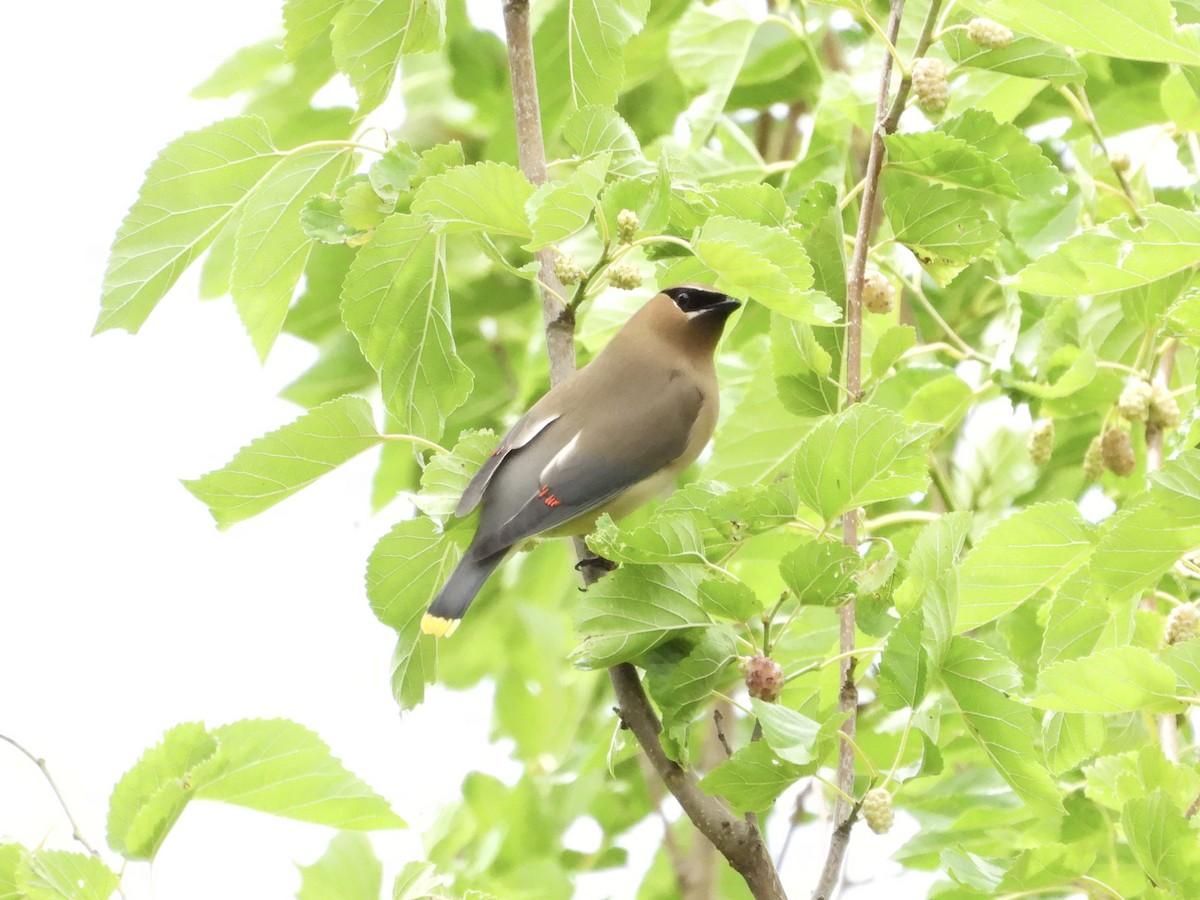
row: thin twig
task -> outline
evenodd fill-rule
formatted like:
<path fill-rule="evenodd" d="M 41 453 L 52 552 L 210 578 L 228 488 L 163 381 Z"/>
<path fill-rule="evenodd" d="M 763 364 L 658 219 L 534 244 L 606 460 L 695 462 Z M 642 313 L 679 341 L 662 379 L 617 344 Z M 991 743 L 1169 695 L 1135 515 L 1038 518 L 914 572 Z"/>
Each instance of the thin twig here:
<path fill-rule="evenodd" d="M 1140 205 L 1123 170 L 1114 161 L 1109 153 L 1106 141 L 1088 101 L 1086 93 L 1082 86 L 1078 87 L 1077 92 L 1063 86 L 1059 92 L 1089 129 L 1120 185 L 1122 191 L 1131 207 L 1133 220 L 1140 225 L 1145 223 L 1140 211 Z"/>
<path fill-rule="evenodd" d="M 93 845 L 86 840 L 63 795 L 52 775 L 44 759 L 35 755 L 15 739 L 0 733 L 0 739 L 14 747 L 34 763 L 39 769 L 52 790 L 72 829 L 72 838 L 77 842 L 93 857 L 103 862 L 103 858 Z M 126 897 L 119 883 L 116 888 L 116 893 L 122 898 Z"/>
<path fill-rule="evenodd" d="M 760 900 L 785 900 L 786 896 L 759 830 L 739 817 L 726 802 L 699 789 L 695 774 L 667 757 L 660 740 L 661 725 L 633 665 L 624 662 L 608 670 L 623 724 L 630 729 L 656 773 L 680 804 L 689 819 L 743 877 L 754 897 Z M 546 162 L 533 53 L 528 0 L 505 0 L 503 7 L 520 167 L 530 182 L 538 186 L 546 181 Z M 537 252 L 551 384 L 558 384 L 575 370 L 574 315 L 558 300 L 564 291 L 553 270 L 553 252 L 548 248 Z M 595 567 L 583 568 L 584 584 L 591 584 L 605 573 Z M 582 539 L 575 540 L 576 555 L 582 560 L 590 555 Z"/>
<path fill-rule="evenodd" d="M 911 64 L 904 74 L 890 109 L 882 121 L 882 130 L 889 134 L 895 132 L 901 115 L 904 109 L 911 86 Z M 924 56 L 933 40 L 938 17 L 942 4 L 942 0 L 933 0 L 927 14 L 914 51 L 913 60 Z M 891 59 L 890 55 L 885 64 L 890 69 Z M 892 45 L 895 45 L 896 33 L 892 34 Z M 892 15 L 896 15 L 895 6 Z M 886 104 L 886 95 L 883 100 Z M 891 28 L 889 21 L 889 33 Z"/>
<path fill-rule="evenodd" d="M 840 794 L 834 812 L 835 825 L 823 869 L 812 895 L 815 900 L 825 900 L 833 894 L 838 884 L 856 810 L 845 798 L 853 793 L 855 754 L 851 744 L 856 734 L 858 693 L 854 680 L 856 661 L 852 653 L 855 648 L 855 604 L 852 598 L 839 612 L 839 651 L 848 655 L 840 664 L 839 710 L 847 716 L 840 729 L 849 740 L 840 741 L 838 748 L 837 783 Z M 875 129 L 871 139 L 851 269 L 847 274 L 847 297 L 846 382 L 852 401 L 861 395 L 862 309 L 862 288 L 879 180 L 884 154 L 883 134 L 893 58 L 889 51 L 882 63 L 876 104 Z M 893 47 L 898 37 L 904 0 L 891 0 L 887 39 Z M 856 509 L 843 517 L 843 543 L 852 549 L 858 545 L 857 513 Z M 934 0 L 926 27 L 930 33 L 941 1 Z M 896 99 L 902 108 L 902 96 Z"/>

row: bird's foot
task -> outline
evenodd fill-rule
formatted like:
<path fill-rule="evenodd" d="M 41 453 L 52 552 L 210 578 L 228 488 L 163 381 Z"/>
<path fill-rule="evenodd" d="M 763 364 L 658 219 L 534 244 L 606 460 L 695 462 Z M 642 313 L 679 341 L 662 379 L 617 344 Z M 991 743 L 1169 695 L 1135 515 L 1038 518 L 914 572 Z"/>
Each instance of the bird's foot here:
<path fill-rule="evenodd" d="M 612 571 L 619 567 L 619 563 L 607 559 L 598 555 L 596 556 L 590 556 L 580 559 L 574 567 L 577 571 L 581 571 L 586 568 L 597 568 L 607 572 Z"/>

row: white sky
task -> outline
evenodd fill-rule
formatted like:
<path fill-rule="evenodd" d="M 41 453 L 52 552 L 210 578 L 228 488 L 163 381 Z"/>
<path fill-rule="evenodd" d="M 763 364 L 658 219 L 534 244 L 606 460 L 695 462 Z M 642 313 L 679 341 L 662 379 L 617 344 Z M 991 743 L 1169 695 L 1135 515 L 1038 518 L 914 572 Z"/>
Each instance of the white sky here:
<path fill-rule="evenodd" d="M 351 770 L 387 797 L 415 828 L 374 838 L 389 874 L 421 854 L 419 836 L 471 768 L 510 776 L 516 767 L 487 742 L 490 695 L 440 693 L 401 721 L 387 685 L 392 636 L 370 613 L 362 587 L 364 559 L 391 518 L 369 516 L 370 454 L 349 464 L 263 516 L 223 533 L 177 481 L 217 467 L 242 443 L 295 417 L 298 408 L 275 397 L 313 355 L 307 346 L 283 336 L 266 366 L 260 367 L 229 301 L 199 302 L 190 272 L 134 338 L 118 331 L 91 338 L 107 249 L 152 157 L 178 134 L 237 111 L 237 104 L 188 101 L 186 93 L 235 49 L 272 33 L 280 15 L 274 0 L 212 0 L 202 5 L 140 0 L 9 4 L 0 78 L 9 125 L 0 150 L 8 177 L 1 243 L 6 279 L 0 372 L 8 400 L 0 489 L 5 545 L 0 561 L 0 731 L 45 757 L 91 843 L 103 847 L 108 795 L 115 781 L 169 726 L 194 719 L 218 724 L 252 716 L 293 718 L 318 732 Z M 291 898 L 300 881 L 292 863 L 317 858 L 333 831 L 219 804 L 194 803 L 176 825 L 153 868 L 153 893 L 159 900 Z M 0 744 L 0 838 L 73 850 L 69 827 L 37 769 L 12 749 Z M 812 835 L 795 844 L 789 861 L 795 890 L 807 892 L 823 840 Z M 877 838 L 862 832 L 860 879 L 876 868 L 877 853 L 900 844 L 900 834 Z M 630 882 L 599 877 L 581 887 L 579 896 L 631 895 Z M 149 867 L 138 863 L 125 877 L 129 900 L 152 896 Z M 643 860 L 658 838 L 652 824 L 634 857 Z"/>

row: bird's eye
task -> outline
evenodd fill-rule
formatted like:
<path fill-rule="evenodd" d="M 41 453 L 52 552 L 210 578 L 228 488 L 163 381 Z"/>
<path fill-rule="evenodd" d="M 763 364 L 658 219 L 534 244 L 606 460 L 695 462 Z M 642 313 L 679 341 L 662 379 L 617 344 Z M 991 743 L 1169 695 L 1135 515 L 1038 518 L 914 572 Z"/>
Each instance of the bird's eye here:
<path fill-rule="evenodd" d="M 688 302 L 691 296 L 686 292 L 680 292 L 676 298 L 678 304 L 683 304 Z"/>

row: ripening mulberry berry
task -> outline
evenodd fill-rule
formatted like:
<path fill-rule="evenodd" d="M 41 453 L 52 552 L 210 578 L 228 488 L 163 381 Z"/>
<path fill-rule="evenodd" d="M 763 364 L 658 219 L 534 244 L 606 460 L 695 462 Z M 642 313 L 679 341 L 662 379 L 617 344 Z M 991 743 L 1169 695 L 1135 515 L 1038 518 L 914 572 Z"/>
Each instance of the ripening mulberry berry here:
<path fill-rule="evenodd" d="M 1138 381 L 1127 386 L 1122 392 L 1118 401 L 1118 408 L 1123 417 L 1131 421 L 1146 421 L 1149 415 L 1152 398 L 1152 387 L 1148 382 Z"/>
<path fill-rule="evenodd" d="M 1013 32 L 1007 27 L 990 19 L 979 17 L 971 20 L 968 24 L 968 36 L 971 41 L 978 45 L 987 49 L 1001 49 L 1009 45 L 1013 39 Z"/>
<path fill-rule="evenodd" d="M 1045 465 L 1051 458 L 1055 435 L 1054 421 L 1050 418 L 1038 424 L 1031 432 L 1028 441 L 1028 448 L 1031 459 L 1037 466 Z"/>
<path fill-rule="evenodd" d="M 777 701 L 785 684 L 785 679 L 782 667 L 769 657 L 759 655 L 750 658 L 743 663 L 744 679 L 750 696 L 771 703 Z"/>
<path fill-rule="evenodd" d="M 1167 619 L 1164 632 L 1164 643 L 1168 645 L 1176 644 L 1195 639 L 1200 632 L 1200 611 L 1195 603 L 1185 603 L 1173 609 Z"/>
<path fill-rule="evenodd" d="M 638 288 L 642 283 L 642 276 L 635 266 L 625 264 L 620 264 L 610 267 L 608 275 L 610 284 L 618 289 L 631 290 Z"/>
<path fill-rule="evenodd" d="M 949 88 L 945 66 L 938 58 L 922 57 L 913 64 L 911 76 L 911 83 L 919 104 L 925 111 L 938 112 L 946 107 L 949 97 Z"/>
<path fill-rule="evenodd" d="M 870 312 L 878 314 L 885 314 L 891 311 L 894 306 L 895 293 L 892 285 L 883 274 L 877 271 L 869 271 L 864 274 L 862 293 L 862 301 Z"/>
<path fill-rule="evenodd" d="M 1183 418 L 1177 402 L 1165 384 L 1156 380 L 1151 389 L 1148 420 L 1150 424 L 1166 429 L 1177 428 Z"/>
<path fill-rule="evenodd" d="M 1129 434 L 1122 429 L 1113 427 L 1106 430 L 1101 438 L 1101 453 L 1105 466 L 1117 475 L 1123 477 L 1130 475 L 1134 470 L 1136 462 Z"/>
<path fill-rule="evenodd" d="M 638 215 L 634 211 L 627 209 L 622 209 L 616 219 L 618 231 L 618 240 L 620 244 L 628 244 L 633 242 L 641 225 Z"/>
<path fill-rule="evenodd" d="M 554 266 L 556 275 L 563 285 L 572 285 L 581 281 L 585 274 L 574 258 L 568 255 L 560 254 L 556 257 Z"/>
<path fill-rule="evenodd" d="M 1102 452 L 1102 439 L 1098 434 L 1091 441 L 1085 454 L 1083 465 L 1083 470 L 1086 478 L 1091 481 L 1098 480 L 1103 474 L 1105 467 Z"/>
<path fill-rule="evenodd" d="M 870 829 L 878 834 L 886 833 L 892 827 L 894 820 L 894 809 L 892 796 L 888 791 L 882 788 L 875 788 L 870 790 L 865 794 L 862 804 L 862 813 Z"/>

